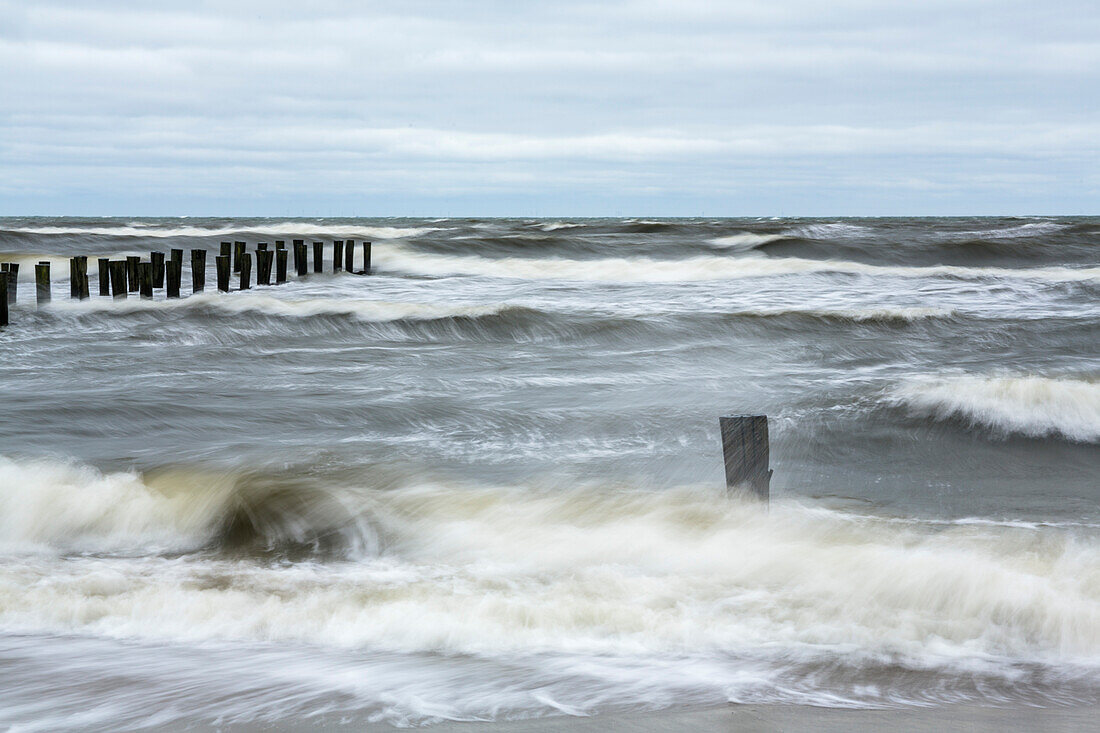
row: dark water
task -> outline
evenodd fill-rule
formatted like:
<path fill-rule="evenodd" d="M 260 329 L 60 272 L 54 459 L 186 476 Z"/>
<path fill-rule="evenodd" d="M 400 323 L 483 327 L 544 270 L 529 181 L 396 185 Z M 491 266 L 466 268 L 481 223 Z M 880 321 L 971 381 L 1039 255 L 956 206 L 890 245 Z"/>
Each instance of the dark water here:
<path fill-rule="evenodd" d="M 1096 703 L 1100 642 L 1100 218 L 760 220 L 51 219 L 0 219 L 0 260 L 21 262 L 20 296 L 0 344 L 0 669 L 14 684 L 0 694 L 0 719 L 48 729 L 298 717 L 321 711 L 411 724 L 734 701 L 869 705 L 949 702 Z M 294 238 L 372 240 L 374 276 L 322 275 L 276 287 L 163 301 L 68 300 L 67 256 L 107 256 Z M 771 416 L 774 499 L 770 513 L 723 493 L 717 416 L 757 411 Z M 53 261 L 54 305 L 34 308 L 33 262 Z M 240 682 L 241 667 L 264 670 Z"/>

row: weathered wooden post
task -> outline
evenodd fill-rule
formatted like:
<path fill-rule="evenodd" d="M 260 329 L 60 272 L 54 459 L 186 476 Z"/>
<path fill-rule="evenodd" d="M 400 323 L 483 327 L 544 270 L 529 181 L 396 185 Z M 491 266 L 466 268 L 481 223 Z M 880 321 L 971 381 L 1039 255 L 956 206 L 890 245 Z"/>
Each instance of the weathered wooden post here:
<path fill-rule="evenodd" d="M 8 285 L 9 281 L 8 271 L 5 262 L 3 270 L 0 270 L 0 328 L 9 325 Z"/>
<path fill-rule="evenodd" d="M 76 258 L 78 280 L 77 287 L 77 297 L 81 300 L 90 298 L 89 287 L 89 283 L 87 273 L 87 256 L 81 255 Z"/>
<path fill-rule="evenodd" d="M 261 250 L 258 249 L 256 253 L 257 263 L 257 285 L 270 286 L 270 280 L 272 259 L 273 253 L 267 249 L 265 244 L 265 249 Z"/>
<path fill-rule="evenodd" d="M 304 244 L 300 244 L 295 246 L 296 275 L 300 278 L 306 277 L 308 272 L 308 254 Z"/>
<path fill-rule="evenodd" d="M 9 304 L 15 304 L 17 300 L 18 278 L 19 263 L 6 263 L 6 269 L 8 284 L 7 299 Z"/>
<path fill-rule="evenodd" d="M 323 273 L 323 242 L 313 242 L 314 270 L 315 273 Z M 305 246 L 303 242 L 303 249 Z"/>
<path fill-rule="evenodd" d="M 345 243 L 345 271 L 350 274 L 354 272 L 354 240 L 347 240 Z"/>
<path fill-rule="evenodd" d="M 231 272 L 231 259 L 229 255 L 224 254 L 215 257 L 218 290 L 222 292 L 228 292 Z"/>
<path fill-rule="evenodd" d="M 110 260 L 107 258 L 98 258 L 98 269 L 99 291 L 99 296 L 110 296 L 110 282 L 109 278 L 110 266 Z"/>
<path fill-rule="evenodd" d="M 153 266 L 151 262 L 141 262 L 138 267 L 139 287 L 139 291 L 141 299 L 152 299 L 153 295 Z"/>
<path fill-rule="evenodd" d="M 153 288 L 159 288 L 164 287 L 165 267 L 165 256 L 163 252 L 155 251 L 150 251 L 150 262 L 152 266 Z"/>
<path fill-rule="evenodd" d="M 191 249 L 191 267 L 192 287 L 193 293 L 202 292 L 205 288 L 206 258 L 206 249 Z"/>
<path fill-rule="evenodd" d="M 287 280 L 288 251 L 284 248 L 283 249 L 276 249 L 276 284 L 284 284 Z"/>
<path fill-rule="evenodd" d="M 292 249 L 293 257 L 293 261 L 294 271 L 299 274 L 300 270 L 300 249 L 297 240 L 293 244 Z"/>
<path fill-rule="evenodd" d="M 178 249 L 174 248 L 170 250 L 170 259 L 176 263 L 178 267 L 178 271 L 182 274 L 183 255 L 184 253 L 183 249 Z"/>
<path fill-rule="evenodd" d="M 246 243 L 242 241 L 234 241 L 233 260 L 233 272 L 240 272 L 241 264 L 241 259 L 246 251 Z"/>
<path fill-rule="evenodd" d="M 763 415 L 720 416 L 720 425 L 723 447 L 727 489 L 732 490 L 747 489 L 760 499 L 768 501 L 770 497 L 770 480 L 772 472 L 769 468 L 769 452 L 768 419 Z"/>
<path fill-rule="evenodd" d="M 112 294 L 114 298 L 127 298 L 129 289 L 128 282 L 129 263 L 125 260 L 116 260 L 110 262 L 110 278 Z"/>
<path fill-rule="evenodd" d="M 126 258 L 127 266 L 128 291 L 133 292 L 138 291 L 138 266 L 140 262 L 140 257 L 136 256 L 129 256 Z"/>
<path fill-rule="evenodd" d="M 229 257 L 231 254 L 231 242 L 220 242 L 220 248 L 219 255 L 222 256 Z"/>
<path fill-rule="evenodd" d="M 40 306 L 51 301 L 50 264 L 48 261 L 42 261 L 35 265 L 35 274 L 37 303 Z"/>
<path fill-rule="evenodd" d="M 242 290 L 250 289 L 252 265 L 252 255 L 246 252 L 242 254 L 240 262 L 239 283 L 239 289 Z"/>
<path fill-rule="evenodd" d="M 343 240 L 334 240 L 333 246 L 334 250 L 333 255 L 333 271 L 334 273 L 342 269 L 343 259 Z"/>
<path fill-rule="evenodd" d="M 362 244 L 364 267 L 362 274 L 369 275 L 371 268 L 371 242 L 364 241 Z"/>
<path fill-rule="evenodd" d="M 182 273 L 182 262 L 174 257 L 168 261 L 166 268 L 167 281 L 166 292 L 166 298 L 179 298 L 181 285 Z"/>
<path fill-rule="evenodd" d="M 70 299 L 78 299 L 79 287 L 78 262 L 77 257 L 74 256 L 69 259 L 70 289 Z"/>

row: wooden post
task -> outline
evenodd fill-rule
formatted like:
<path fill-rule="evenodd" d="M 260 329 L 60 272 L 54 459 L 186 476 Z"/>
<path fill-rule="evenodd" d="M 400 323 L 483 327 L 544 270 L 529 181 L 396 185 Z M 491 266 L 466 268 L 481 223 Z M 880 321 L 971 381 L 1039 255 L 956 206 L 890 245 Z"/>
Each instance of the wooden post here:
<path fill-rule="evenodd" d="M 233 272 L 240 272 L 241 266 L 241 260 L 246 251 L 246 243 L 241 241 L 234 241 L 233 260 Z"/>
<path fill-rule="evenodd" d="M 74 299 L 78 298 L 79 288 L 78 261 L 76 256 L 69 259 L 70 289 L 70 298 Z"/>
<path fill-rule="evenodd" d="M 15 304 L 17 300 L 18 278 L 19 263 L 6 263 L 6 274 L 8 282 L 7 300 L 9 304 Z"/>
<path fill-rule="evenodd" d="M 8 295 L 9 273 L 7 267 L 7 263 L 4 263 L 3 268 L 0 272 L 0 328 L 9 325 L 9 310 Z"/>
<path fill-rule="evenodd" d="M 220 248 L 219 255 L 227 257 L 231 256 L 231 248 L 232 246 L 230 242 L 220 242 Z"/>
<path fill-rule="evenodd" d="M 165 257 L 164 252 L 150 251 L 150 262 L 152 266 L 153 288 L 159 288 L 164 287 L 165 267 Z"/>
<path fill-rule="evenodd" d="M 204 291 L 205 285 L 206 261 L 206 249 L 191 249 L 191 272 L 193 293 Z"/>
<path fill-rule="evenodd" d="M 239 290 L 245 290 L 250 289 L 251 274 L 252 268 L 252 255 L 246 252 L 242 254 L 240 262 L 239 283 Z"/>
<path fill-rule="evenodd" d="M 89 289 L 89 285 L 87 273 L 87 256 L 81 255 L 76 257 L 77 287 L 76 297 L 81 300 L 90 298 Z"/>
<path fill-rule="evenodd" d="M 261 250 L 258 249 L 256 253 L 257 263 L 257 285 L 270 286 L 270 278 L 273 253 L 267 249 L 265 244 L 265 249 Z"/>
<path fill-rule="evenodd" d="M 342 269 L 343 257 L 343 240 L 335 240 L 333 244 L 334 249 L 333 256 L 333 271 L 334 273 Z"/>
<path fill-rule="evenodd" d="M 98 258 L 99 296 L 110 296 L 110 260 L 107 258 Z"/>
<path fill-rule="evenodd" d="M 35 265 L 35 274 L 37 302 L 40 306 L 51 301 L 50 264 L 48 261 L 42 261 Z"/>
<path fill-rule="evenodd" d="M 231 269 L 231 259 L 229 255 L 220 255 L 215 258 L 217 277 L 217 286 L 219 291 L 224 292 L 228 292 L 229 288 Z"/>
<path fill-rule="evenodd" d="M 129 263 L 125 260 L 116 260 L 110 262 L 110 279 L 112 294 L 114 298 L 127 298 L 129 289 L 128 278 Z"/>
<path fill-rule="evenodd" d="M 308 254 L 304 243 L 302 244 L 295 245 L 296 261 L 296 275 L 300 278 L 307 276 L 308 270 Z"/>
<path fill-rule="evenodd" d="M 176 263 L 178 267 L 178 271 L 182 276 L 183 253 L 183 249 L 178 249 L 174 248 L 170 250 L 170 259 Z"/>
<path fill-rule="evenodd" d="M 281 250 L 285 249 L 285 240 L 275 240 L 275 250 Z M 297 241 L 299 240 L 294 240 Z"/>
<path fill-rule="evenodd" d="M 323 242 L 313 242 L 314 270 L 315 273 L 323 273 Z M 305 246 L 303 242 L 303 249 Z"/>
<path fill-rule="evenodd" d="M 129 256 L 126 258 L 127 266 L 128 291 L 133 292 L 138 291 L 138 266 L 140 262 L 140 257 L 136 256 Z"/>
<path fill-rule="evenodd" d="M 268 243 L 264 242 L 261 242 L 257 244 L 257 250 L 267 251 L 268 247 Z"/>
<path fill-rule="evenodd" d="M 276 249 L 276 284 L 284 284 L 287 280 L 288 251 L 284 248 L 283 249 Z"/>
<path fill-rule="evenodd" d="M 299 274 L 301 269 L 300 264 L 300 249 L 296 239 L 292 247 L 294 271 Z"/>
<path fill-rule="evenodd" d="M 364 267 L 362 274 L 369 275 L 371 268 L 371 243 L 366 241 L 362 243 Z"/>
<path fill-rule="evenodd" d="M 153 266 L 151 262 L 140 262 L 138 268 L 140 297 L 144 299 L 152 299 L 153 295 Z"/>
<path fill-rule="evenodd" d="M 720 416 L 720 425 L 723 447 L 727 489 L 732 490 L 746 489 L 760 499 L 768 502 L 770 495 L 770 480 L 772 472 L 769 468 L 768 418 L 762 415 Z"/>
<path fill-rule="evenodd" d="M 347 240 L 345 243 L 345 271 L 350 274 L 354 272 L 354 240 Z"/>
<path fill-rule="evenodd" d="M 166 268 L 167 281 L 166 294 L 166 298 L 179 298 L 181 285 L 182 273 L 182 262 L 174 257 L 168 261 Z"/>

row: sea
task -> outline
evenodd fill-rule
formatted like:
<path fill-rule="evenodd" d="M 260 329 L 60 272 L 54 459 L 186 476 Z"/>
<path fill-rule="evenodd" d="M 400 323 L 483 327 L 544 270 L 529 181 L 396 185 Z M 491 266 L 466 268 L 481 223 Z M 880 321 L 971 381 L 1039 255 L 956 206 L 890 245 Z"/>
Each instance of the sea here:
<path fill-rule="evenodd" d="M 20 263 L 18 298 L 0 335 L 0 724 L 21 731 L 107 730 L 330 721 L 418 727 L 445 721 L 496 721 L 754 703 L 853 708 L 1100 704 L 1100 217 L 551 219 L 399 218 L 4 218 L 0 219 L 0 261 Z M 213 261 L 222 241 L 284 242 L 307 241 L 310 274 L 281 285 L 217 292 Z M 729 414 L 768 415 L 773 473 L 769 505 L 725 487 L 718 417 Z M 182 299 L 99 297 L 96 260 L 184 249 Z M 332 272 L 332 243 L 372 242 L 371 274 Z M 91 299 L 69 298 L 68 257 L 88 255 Z M 191 294 L 190 249 L 207 249 L 206 292 Z M 52 302 L 37 307 L 33 264 L 51 262 Z M 313 242 L 324 242 L 324 273 L 313 274 Z"/>

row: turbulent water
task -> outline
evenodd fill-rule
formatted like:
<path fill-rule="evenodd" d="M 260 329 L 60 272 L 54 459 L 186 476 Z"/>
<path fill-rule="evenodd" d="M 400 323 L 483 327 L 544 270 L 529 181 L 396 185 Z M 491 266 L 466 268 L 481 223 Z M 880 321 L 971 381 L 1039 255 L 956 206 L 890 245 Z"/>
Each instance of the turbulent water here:
<path fill-rule="evenodd" d="M 0 344 L 0 723 L 26 730 L 91 729 L 314 718 L 373 720 L 408 725 L 742 702 L 792 702 L 828 706 L 973 704 L 1097 704 L 1100 693 L 1100 218 L 804 220 L 102 219 L 0 218 L 0 260 L 21 262 L 19 296 Z M 374 276 L 314 275 L 282 286 L 154 301 L 68 298 L 67 257 L 94 258 L 293 238 L 372 240 Z M 771 510 L 724 492 L 717 417 L 743 411 L 770 415 L 774 474 Z M 53 304 L 35 308 L 32 265 L 53 262 Z"/>

